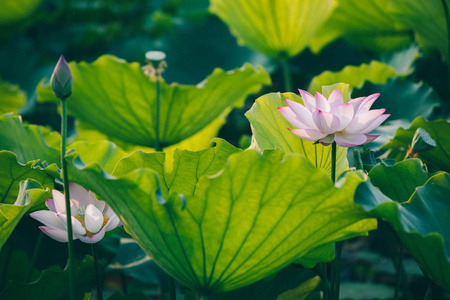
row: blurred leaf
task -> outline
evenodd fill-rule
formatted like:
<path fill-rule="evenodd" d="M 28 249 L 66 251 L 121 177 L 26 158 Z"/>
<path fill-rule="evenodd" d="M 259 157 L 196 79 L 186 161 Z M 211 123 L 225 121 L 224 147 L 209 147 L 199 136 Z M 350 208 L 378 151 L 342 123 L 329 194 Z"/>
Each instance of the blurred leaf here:
<path fill-rule="evenodd" d="M 121 292 L 117 291 L 110 297 L 107 299 L 109 300 L 148 300 L 148 298 L 144 295 L 142 291 L 135 290 L 130 293 L 126 295 L 123 295 Z"/>
<path fill-rule="evenodd" d="M 59 268 L 54 268 L 43 270 L 40 277 L 37 281 L 30 283 L 23 283 L 10 281 L 4 291 L 0 293 L 1 299 L 10 300 L 22 299 L 51 300 L 69 299 L 69 272 L 67 267 L 63 270 Z M 82 261 L 75 260 L 75 289 L 76 299 L 83 299 L 84 293 L 86 292 L 90 292 L 94 281 L 94 275 L 93 268 L 94 266 L 92 257 L 84 257 L 86 258 Z"/>
<path fill-rule="evenodd" d="M 413 44 L 401 50 L 382 57 L 381 62 L 391 66 L 396 70 L 397 75 L 407 75 L 411 74 L 414 70 L 413 64 L 419 56 L 419 47 L 417 44 Z"/>
<path fill-rule="evenodd" d="M 51 189 L 53 188 L 53 180 L 46 173 L 35 167 L 38 163 L 38 161 L 30 161 L 26 164 L 22 164 L 17 161 L 17 157 L 14 153 L 7 151 L 0 151 L 0 204 L 14 204 L 19 194 L 20 182 L 29 178 L 39 182 L 45 188 L 47 187 Z"/>
<path fill-rule="evenodd" d="M 0 116 L 0 150 L 7 150 L 15 153 L 17 157 L 17 161 L 21 163 L 26 163 L 38 159 L 42 162 L 46 161 L 49 164 L 55 163 L 60 164 L 60 158 L 59 150 L 49 146 L 45 139 L 44 140 L 43 135 L 50 135 L 50 130 L 44 127 L 33 125 L 29 125 L 23 124 L 20 116 L 14 116 L 11 113 Z"/>
<path fill-rule="evenodd" d="M 352 173 L 345 177 L 345 184 L 340 183 L 341 188 L 335 188 L 326 174 L 314 168 L 305 158 L 294 155 L 285 156 L 280 152 L 270 152 L 263 156 L 251 150 L 231 155 L 224 170 L 214 176 L 201 178 L 193 196 L 186 196 L 187 205 L 184 209 L 177 193 L 171 193 L 164 204 L 156 199 L 158 175 L 149 169 L 137 169 L 121 177 L 110 178 L 104 174 L 97 164 L 86 165 L 73 154 L 69 160 L 69 175 L 72 180 L 93 191 L 108 202 L 143 249 L 166 271 L 183 284 L 196 289 L 216 293 L 239 288 L 257 281 L 285 267 L 312 249 L 331 242 L 363 234 L 377 226 L 374 220 L 366 220 L 354 204 L 352 194 L 361 180 L 360 175 Z M 200 166 L 204 165 L 200 159 L 198 165 L 185 168 L 195 175 Z"/>
<path fill-rule="evenodd" d="M 419 156 L 425 163 L 430 164 L 439 169 L 450 172 L 450 137 L 447 132 L 450 132 L 450 123 L 444 120 L 428 121 L 421 117 L 419 117 L 412 122 L 410 128 L 408 129 L 399 128 L 395 133 L 395 137 L 380 149 L 390 149 L 389 158 L 392 158 L 398 161 L 403 160 L 409 147 L 410 146 L 415 132 L 419 127 L 425 129 L 436 142 L 436 147 L 428 151 L 420 153 Z"/>
<path fill-rule="evenodd" d="M 360 91 L 355 92 L 355 96 L 368 95 L 374 93 L 380 93 L 381 95 L 374 104 L 372 108 L 386 108 L 386 113 L 391 114 L 390 119 L 407 119 L 410 121 L 414 120 L 417 116 L 429 117 L 432 113 L 435 107 L 439 105 L 439 97 L 434 90 L 423 82 L 415 83 L 402 78 L 389 79 L 386 84 L 380 84 L 366 83 Z"/>
<path fill-rule="evenodd" d="M 430 178 L 425 185 L 418 187 L 408 202 L 400 204 L 392 200 L 375 187 L 369 182 L 363 182 L 357 189 L 355 196 L 355 202 L 374 215 L 387 221 L 394 227 L 403 243 L 421 267 L 424 272 L 444 290 L 450 291 L 450 234 L 448 230 L 450 226 L 450 201 L 448 196 L 450 192 L 450 174 L 440 173 Z"/>
<path fill-rule="evenodd" d="M 334 84 L 338 82 L 344 82 L 349 84 L 351 88 L 361 88 L 366 81 L 369 81 L 374 83 L 383 84 L 390 78 L 395 76 L 396 72 L 393 67 L 377 61 L 371 61 L 371 64 L 363 64 L 359 66 L 348 66 L 338 72 L 334 72 L 326 71 L 313 78 L 308 89 L 310 93 L 321 90 L 323 86 Z"/>
<path fill-rule="evenodd" d="M 402 0 L 393 0 L 389 9 L 390 14 L 395 17 L 396 21 L 409 28 L 413 29 L 419 43 L 423 47 L 429 47 L 438 48 L 446 58 L 449 54 L 448 44 L 447 25 L 446 22 L 444 8 L 441 0 L 416 1 Z M 444 0 L 447 4 L 447 10 L 450 5 L 450 1 Z"/>
<path fill-rule="evenodd" d="M 279 148 L 288 153 L 292 152 L 304 155 L 312 164 L 325 171 L 331 174 L 331 147 L 327 147 L 320 144 L 316 144 L 312 141 L 303 140 L 286 130 L 293 127 L 278 111 L 278 107 L 286 106 L 284 99 L 292 100 L 303 104 L 303 100 L 295 94 L 291 93 L 271 93 L 260 97 L 256 100 L 252 107 L 246 114 L 251 124 L 253 135 L 252 147 L 259 150 L 272 149 Z M 348 168 L 348 164 L 346 156 L 347 148 L 338 147 L 337 156 L 337 164 L 336 173 L 340 174 Z"/>
<path fill-rule="evenodd" d="M 385 284 L 369 283 L 353 282 L 341 282 L 341 292 L 340 299 L 345 300 L 365 300 L 370 299 L 385 300 L 391 300 L 394 293 L 394 288 L 389 286 Z"/>
<path fill-rule="evenodd" d="M 269 300 L 277 299 L 278 295 L 289 289 L 296 288 L 301 283 L 306 282 L 316 275 L 314 271 L 305 268 L 295 267 L 291 265 L 278 272 L 274 278 L 270 279 L 264 279 L 253 284 L 234 291 L 216 295 L 213 297 L 217 300 L 227 300 L 231 299 L 236 300 L 246 300 L 250 299 Z"/>
<path fill-rule="evenodd" d="M 154 147 L 155 137 L 155 92 L 156 84 L 149 79 L 141 70 L 139 64 L 135 63 L 130 64 L 111 56 L 102 56 L 92 64 L 80 63 L 70 63 L 74 79 L 73 93 L 68 102 L 69 112 L 81 122 L 105 134 L 122 140 L 128 143 L 150 147 Z M 229 72 L 217 69 L 203 82 L 196 86 L 186 86 L 161 82 L 160 144 L 166 147 L 177 143 L 193 135 L 205 127 L 224 112 L 228 107 L 241 105 L 248 94 L 258 92 L 263 85 L 270 84 L 270 79 L 267 73 L 261 68 L 255 70 L 250 64 L 245 64 L 242 68 Z M 56 99 L 49 87 L 41 84 L 38 89 L 40 99 L 46 101 Z"/>
<path fill-rule="evenodd" d="M 2 26 L 19 21 L 25 18 L 30 16 L 38 7 L 41 3 L 42 0 L 3 0 L 1 4 L 0 17 L 0 26 Z"/>
<path fill-rule="evenodd" d="M 405 31 L 402 27 L 395 23 L 395 19 L 388 12 L 390 0 L 368 0 L 364 1 L 354 0 L 340 0 L 336 9 L 328 20 L 320 28 L 309 42 L 309 46 L 313 52 L 318 52 L 326 45 L 338 38 L 343 37 L 355 47 L 362 48 L 374 52 L 383 52 L 395 50 L 409 44 L 410 42 L 409 32 Z"/>
<path fill-rule="evenodd" d="M 320 282 L 320 278 L 321 277 L 317 276 L 315 277 L 310 279 L 300 285 L 294 289 L 285 292 L 277 297 L 277 300 L 303 300 L 313 291 L 314 291 Z"/>
<path fill-rule="evenodd" d="M 382 193 L 395 201 L 401 203 L 408 201 L 415 191 L 416 187 L 424 185 L 426 182 L 432 175 L 427 173 L 423 164 L 419 159 L 410 159 L 396 163 L 394 166 L 388 166 L 383 163 L 379 164 L 372 168 L 368 175 L 369 175 L 372 184 L 379 188 Z"/>
<path fill-rule="evenodd" d="M 6 283 L 12 280 L 18 282 L 25 282 L 30 264 L 28 256 L 26 252 L 12 248 L 8 243 L 2 249 L 0 257 L 0 264 L 2 267 L 2 278 L 0 278 L 2 283 Z M 31 271 L 30 278 L 31 281 L 35 281 L 39 277 L 40 273 L 37 269 L 33 267 Z"/>
<path fill-rule="evenodd" d="M 408 127 L 410 123 L 408 120 L 403 119 L 393 120 L 389 120 L 388 118 L 388 120 L 384 122 L 384 124 L 378 127 L 373 131 L 370 133 L 374 135 L 379 135 L 379 137 L 374 141 L 368 144 L 368 147 L 374 151 L 379 150 L 380 147 L 389 142 L 389 140 L 393 138 L 395 134 L 395 131 L 400 127 Z"/>
<path fill-rule="evenodd" d="M 17 113 L 20 108 L 25 104 L 26 100 L 26 96 L 25 92 L 21 90 L 17 85 L 13 85 L 7 82 L 0 82 L 0 114 L 2 114 L 10 112 Z"/>
<path fill-rule="evenodd" d="M 30 212 L 43 204 L 47 198 L 51 198 L 50 192 L 46 190 L 43 190 L 39 183 L 28 179 L 21 182 L 18 196 L 16 202 L 13 204 L 0 204 L 0 212 L 6 219 L 4 223 L 0 225 L 0 251 L 7 240 L 20 220 L 26 213 Z M 19 297 L 15 299 L 22 298 Z"/>
<path fill-rule="evenodd" d="M 246 45 L 273 58 L 279 58 L 285 54 L 289 57 L 295 56 L 302 51 L 318 29 L 328 18 L 336 5 L 336 1 L 332 0 L 317 1 L 311 0 L 298 1 L 294 0 L 285 1 L 263 0 L 211 0 L 210 12 L 218 15 L 230 28 L 232 34 L 238 38 L 238 43 L 242 45 Z"/>

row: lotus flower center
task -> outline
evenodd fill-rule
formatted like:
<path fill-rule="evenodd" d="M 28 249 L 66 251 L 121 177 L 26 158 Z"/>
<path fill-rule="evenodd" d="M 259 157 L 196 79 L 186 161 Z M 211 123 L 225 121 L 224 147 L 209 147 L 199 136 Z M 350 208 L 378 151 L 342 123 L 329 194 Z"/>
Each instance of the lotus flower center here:
<path fill-rule="evenodd" d="M 89 231 L 86 229 L 85 220 L 85 213 L 87 205 L 83 205 L 78 208 L 74 216 L 82 225 L 86 230 L 86 232 L 85 236 L 92 236 L 96 234 L 98 232 L 93 233 Z M 99 231 L 108 223 L 109 219 L 109 217 L 105 214 L 102 211 L 103 217 L 103 223 Z"/>

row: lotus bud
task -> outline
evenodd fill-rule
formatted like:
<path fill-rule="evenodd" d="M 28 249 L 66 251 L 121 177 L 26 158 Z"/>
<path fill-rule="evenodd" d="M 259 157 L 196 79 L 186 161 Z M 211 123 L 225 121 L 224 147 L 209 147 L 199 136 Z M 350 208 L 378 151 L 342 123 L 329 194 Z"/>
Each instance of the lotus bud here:
<path fill-rule="evenodd" d="M 51 83 L 51 87 L 55 95 L 60 99 L 64 99 L 70 96 L 72 92 L 73 80 L 72 74 L 69 66 L 63 56 L 61 56 L 55 68 L 50 81 Z"/>

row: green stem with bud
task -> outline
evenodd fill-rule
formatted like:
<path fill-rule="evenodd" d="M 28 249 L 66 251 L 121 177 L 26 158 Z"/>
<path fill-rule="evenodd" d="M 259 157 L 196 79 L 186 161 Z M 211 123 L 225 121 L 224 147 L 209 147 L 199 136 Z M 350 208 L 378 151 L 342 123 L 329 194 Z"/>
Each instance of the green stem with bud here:
<path fill-rule="evenodd" d="M 71 219 L 72 213 L 71 214 L 70 198 L 69 185 L 67 165 L 66 156 L 65 158 L 66 151 L 67 129 L 67 97 L 61 99 L 62 107 L 61 130 L 61 163 L 62 169 L 65 200 L 67 221 L 68 246 L 69 262 L 68 260 L 69 277 L 69 281 L 70 299 L 75 300 L 75 276 L 74 257 L 73 232 Z"/>

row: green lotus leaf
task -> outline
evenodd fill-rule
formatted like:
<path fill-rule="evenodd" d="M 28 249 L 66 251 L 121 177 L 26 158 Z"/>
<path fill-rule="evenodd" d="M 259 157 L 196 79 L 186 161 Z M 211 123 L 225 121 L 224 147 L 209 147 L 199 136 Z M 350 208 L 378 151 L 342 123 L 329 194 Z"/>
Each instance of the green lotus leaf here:
<path fill-rule="evenodd" d="M 129 63 L 112 56 L 106 55 L 101 57 L 91 64 L 83 63 L 69 63 L 74 79 L 73 93 L 68 100 L 68 112 L 86 126 L 93 128 L 107 135 L 131 144 L 151 147 L 155 147 L 155 102 L 156 84 L 145 75 L 138 63 Z M 161 146 L 166 147 L 177 143 L 195 134 L 208 125 L 230 107 L 241 105 L 248 95 L 259 91 L 262 85 L 270 84 L 270 76 L 260 67 L 256 71 L 250 64 L 245 64 L 242 68 L 229 72 L 217 69 L 204 81 L 196 86 L 179 85 L 175 83 L 169 85 L 161 81 L 161 99 L 159 133 Z M 37 89 L 40 101 L 57 101 L 48 85 L 41 84 Z"/>
<path fill-rule="evenodd" d="M 253 49 L 275 58 L 285 55 L 291 57 L 295 56 L 302 51 L 318 29 L 329 17 L 336 5 L 336 1 L 332 0 L 317 1 L 311 0 L 298 1 L 294 0 L 286 1 L 264 0 L 211 0 L 210 11 L 218 16 L 229 26 L 231 31 L 238 39 L 238 43 L 242 45 L 246 45 Z"/>
<path fill-rule="evenodd" d="M 7 240 L 22 217 L 25 214 L 42 207 L 46 199 L 51 197 L 49 190 L 43 190 L 41 185 L 36 181 L 28 179 L 21 182 L 19 191 L 11 191 L 11 194 L 17 194 L 17 198 L 14 204 L 0 203 L 0 215 L 3 215 L 0 219 L 0 251 Z M 9 197 L 9 192 L 5 195 Z M 2 178 L 2 184 L 5 179 Z M 4 154 L 3 150 L 0 154 Z"/>
<path fill-rule="evenodd" d="M 383 163 L 379 164 L 372 168 L 368 174 L 372 183 L 381 190 L 380 191 L 391 199 L 400 203 L 408 201 L 416 189 L 416 187 L 424 185 L 426 181 L 433 175 L 426 172 L 425 167 L 419 159 L 410 159 L 399 162 L 392 166 L 388 166 Z"/>
<path fill-rule="evenodd" d="M 349 173 L 337 188 L 333 186 L 328 175 L 312 166 L 304 157 L 293 154 L 285 156 L 281 151 L 270 151 L 263 155 L 253 150 L 231 154 L 225 168 L 215 175 L 200 177 L 191 196 L 187 193 L 185 204 L 176 191 L 165 200 L 155 196 L 161 181 L 157 172 L 147 168 L 133 170 L 120 176 L 110 177 L 95 163 L 86 165 L 74 153 L 69 156 L 69 178 L 93 191 L 109 203 L 141 247 L 165 270 L 183 284 L 203 292 L 217 293 L 239 288 L 257 281 L 282 269 L 311 250 L 325 244 L 366 233 L 377 225 L 373 219 L 366 220 L 364 214 L 353 204 L 353 193 L 361 179 L 359 173 Z M 183 162 L 181 154 L 174 172 L 188 168 L 192 174 L 187 176 L 182 172 L 174 178 L 187 179 L 183 186 L 196 184 L 190 181 L 198 171 L 207 168 L 200 159 L 198 165 L 189 165 L 193 160 Z M 206 152 L 207 160 L 211 160 L 211 152 Z"/>
<path fill-rule="evenodd" d="M 312 291 L 305 287 L 308 286 L 308 282 L 312 279 L 316 281 L 316 285 L 320 280 L 313 270 L 291 265 L 280 271 L 271 279 L 264 279 L 258 282 L 240 289 L 221 294 L 215 295 L 214 298 L 218 300 L 227 300 L 231 299 L 236 300 L 246 300 L 250 299 L 267 300 L 271 300 L 275 299 L 284 292 L 289 292 L 292 290 L 301 289 L 308 294 Z M 292 299 L 299 299 L 298 297 L 296 298 L 289 298 Z"/>
<path fill-rule="evenodd" d="M 402 26 L 396 23 L 396 20 L 388 13 L 391 0 L 368 0 L 364 1 L 354 0 L 339 0 L 339 4 L 331 16 L 319 29 L 314 36 L 309 42 L 309 46 L 313 52 L 318 52 L 325 46 L 338 38 L 343 37 L 354 46 L 372 51 L 393 51 L 407 45 L 411 42 L 408 31 Z"/>
<path fill-rule="evenodd" d="M 301 97 L 292 93 L 271 93 L 262 96 L 257 99 L 250 110 L 245 114 L 251 123 L 253 135 L 252 148 L 260 150 L 280 148 L 287 153 L 298 153 L 304 155 L 311 163 L 319 168 L 331 173 L 331 147 L 327 147 L 320 144 L 316 144 L 312 141 L 308 141 L 301 139 L 290 132 L 286 129 L 293 127 L 278 111 L 278 107 L 286 106 L 284 99 L 292 100 L 303 104 Z M 337 146 L 337 151 L 336 174 L 340 174 L 348 168 L 348 162 L 346 156 L 347 152 L 347 148 Z"/>
<path fill-rule="evenodd" d="M 372 108 L 386 108 L 386 113 L 392 114 L 389 119 L 406 119 L 411 121 L 420 116 L 427 118 L 432 115 L 433 111 L 440 103 L 438 94 L 429 86 L 422 82 L 417 83 L 401 78 L 392 78 L 383 84 L 373 82 L 367 82 L 361 90 L 354 93 L 356 96 L 361 95 L 369 95 L 375 93 L 380 93 L 381 95 L 374 104 Z"/>
<path fill-rule="evenodd" d="M 450 228 L 450 203 L 448 195 L 450 191 L 450 174 L 441 173 L 431 177 L 423 186 L 418 187 L 407 203 L 400 204 L 392 200 L 369 182 L 362 183 L 358 188 L 355 194 L 355 202 L 374 215 L 387 221 L 394 227 L 402 242 L 421 267 L 424 272 L 444 290 L 450 291 L 450 238 L 448 228 Z"/>
<path fill-rule="evenodd" d="M 25 18 L 30 16 L 40 5 L 42 0 L 3 0 L 2 3 L 2 8 L 0 11 L 0 25 L 5 25 L 19 21 Z"/>
<path fill-rule="evenodd" d="M 55 163 L 60 164 L 60 155 L 59 150 L 50 146 L 42 135 L 53 136 L 55 135 L 47 128 L 40 126 L 23 124 L 21 117 L 9 113 L 4 115 L 0 116 L 0 150 L 7 150 L 13 152 L 17 155 L 17 161 L 25 164 L 25 163 L 39 159 L 42 162 L 46 162 L 49 164 Z"/>
<path fill-rule="evenodd" d="M 25 104 L 26 100 L 26 94 L 15 85 L 13 85 L 7 82 L 0 82 L 0 114 L 11 112 L 17 113 L 20 108 Z"/>
<path fill-rule="evenodd" d="M 45 188 L 54 188 L 53 179 L 40 169 L 35 167 L 40 163 L 37 161 L 30 161 L 26 164 L 22 164 L 17 161 L 17 157 L 14 153 L 7 151 L 0 151 L 0 164 L 2 167 L 0 170 L 0 204 L 14 204 L 16 201 L 19 194 L 19 190 L 20 182 L 29 178 L 39 182 Z"/>
<path fill-rule="evenodd" d="M 10 281 L 5 288 L 0 294 L 1 299 L 7 300 L 24 299 L 45 299 L 52 300 L 69 299 L 69 271 L 67 266 L 63 271 L 58 267 L 46 269 L 42 271 L 40 277 L 35 281 L 31 283 L 26 283 Z M 86 256 L 83 261 L 74 260 L 75 272 L 75 299 L 84 299 L 84 294 L 90 292 L 95 279 L 93 270 L 94 266 L 94 261 L 92 257 Z"/>
<path fill-rule="evenodd" d="M 389 158 L 392 158 L 398 161 L 403 160 L 412 142 L 415 131 L 419 128 L 425 129 L 436 142 L 436 147 L 428 151 L 420 153 L 418 157 L 428 164 L 430 164 L 439 169 L 450 172 L 450 137 L 447 132 L 450 132 L 450 123 L 444 120 L 428 121 L 421 117 L 417 117 L 411 124 L 409 129 L 400 128 L 395 132 L 395 137 L 380 149 L 390 149 Z"/>
<path fill-rule="evenodd" d="M 366 81 L 368 81 L 379 84 L 384 84 L 388 79 L 393 77 L 396 75 L 396 71 L 393 67 L 377 61 L 371 61 L 370 64 L 363 64 L 359 66 L 347 66 L 343 69 L 341 71 L 335 72 L 326 71 L 313 78 L 309 86 L 308 91 L 312 93 L 319 90 L 324 86 L 330 85 L 339 82 L 346 82 L 353 88 L 361 88 Z"/>
<path fill-rule="evenodd" d="M 444 7 L 441 0 L 416 1 L 400 0 L 393 0 L 389 8 L 389 12 L 397 21 L 406 27 L 413 29 L 419 43 L 423 47 L 431 47 L 439 49 L 446 58 L 449 54 L 448 44 L 447 25 L 445 15 Z M 446 0 L 447 6 L 447 10 L 450 6 L 450 1 Z"/>

